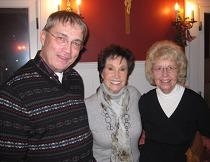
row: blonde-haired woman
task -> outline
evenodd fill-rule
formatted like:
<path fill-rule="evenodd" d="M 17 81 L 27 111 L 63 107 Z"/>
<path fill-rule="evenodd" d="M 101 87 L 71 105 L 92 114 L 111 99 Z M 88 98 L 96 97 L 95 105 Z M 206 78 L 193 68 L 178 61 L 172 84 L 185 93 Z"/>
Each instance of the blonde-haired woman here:
<path fill-rule="evenodd" d="M 191 144 L 196 133 L 198 131 L 205 136 L 210 137 L 210 110 L 202 97 L 193 91 L 184 86 L 186 80 L 187 68 L 187 60 L 182 48 L 172 41 L 165 40 L 154 43 L 148 51 L 146 56 L 145 69 L 146 77 L 150 84 L 157 87 L 156 88 L 143 95 L 139 101 L 139 108 L 141 116 L 143 128 L 145 132 L 145 144 L 140 148 L 141 155 L 140 162 L 186 162 L 186 158 L 185 153 Z"/>

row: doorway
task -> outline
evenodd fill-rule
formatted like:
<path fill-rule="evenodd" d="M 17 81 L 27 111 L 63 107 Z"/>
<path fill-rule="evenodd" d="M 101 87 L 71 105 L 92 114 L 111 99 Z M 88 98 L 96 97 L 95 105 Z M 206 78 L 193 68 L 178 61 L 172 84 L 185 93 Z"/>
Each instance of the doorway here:
<path fill-rule="evenodd" d="M 1 24 L 0 29 L 0 43 L 1 41 L 0 48 L 0 83 L 2 83 L 11 76 L 14 71 L 15 71 L 23 65 L 29 60 L 29 35 L 28 14 L 28 9 L 26 8 L 0 8 L 0 18 L 4 23 Z"/>
<path fill-rule="evenodd" d="M 199 83 L 203 85 L 203 94 L 202 96 L 204 97 L 210 107 L 210 28 L 210 2 L 208 1 L 204 1 L 206 2 L 199 3 L 199 42 L 200 46 L 199 47 L 199 59 L 201 59 L 202 68 L 199 72 L 204 75 L 202 75 L 201 83 Z"/>
<path fill-rule="evenodd" d="M 37 7 L 38 1 L 36 0 L 0 0 L 0 18 L 2 22 L 0 28 L 0 43 L 1 41 L 0 48 L 0 85 L 6 80 L 20 67 L 25 64 L 28 60 L 32 58 L 31 56 L 37 52 L 38 46 L 37 39 L 38 41 L 38 32 L 36 24 L 37 11 Z"/>
<path fill-rule="evenodd" d="M 210 106 L 210 71 L 209 73 L 210 69 L 210 13 L 204 13 L 204 64 L 205 62 L 204 69 L 204 97 L 205 99 L 208 103 Z"/>

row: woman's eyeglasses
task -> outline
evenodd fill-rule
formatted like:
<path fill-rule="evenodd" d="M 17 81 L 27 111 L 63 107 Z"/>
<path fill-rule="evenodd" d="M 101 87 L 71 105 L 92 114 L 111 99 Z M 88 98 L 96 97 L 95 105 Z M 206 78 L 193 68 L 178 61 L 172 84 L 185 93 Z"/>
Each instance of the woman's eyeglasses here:
<path fill-rule="evenodd" d="M 163 74 L 161 73 L 166 72 L 170 74 L 175 73 L 177 69 L 175 66 L 169 66 L 165 67 L 159 66 L 160 67 L 155 67 L 154 66 L 153 71 L 158 74 Z"/>

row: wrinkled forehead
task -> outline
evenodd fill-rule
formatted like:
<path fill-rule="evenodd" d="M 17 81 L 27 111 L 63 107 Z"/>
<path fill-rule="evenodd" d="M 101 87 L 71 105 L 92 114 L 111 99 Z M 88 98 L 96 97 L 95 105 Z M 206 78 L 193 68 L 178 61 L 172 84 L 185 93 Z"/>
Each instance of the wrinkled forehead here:
<path fill-rule="evenodd" d="M 166 59 L 158 59 L 160 60 L 156 60 L 153 64 L 152 66 L 154 67 L 155 66 L 177 66 L 177 64 L 174 60 Z"/>
<path fill-rule="evenodd" d="M 152 64 L 153 64 L 158 61 L 169 61 L 177 63 L 176 62 L 176 55 L 173 55 L 175 54 L 168 52 L 170 53 L 164 52 L 158 52 L 160 53 L 156 53 L 152 60 Z"/>

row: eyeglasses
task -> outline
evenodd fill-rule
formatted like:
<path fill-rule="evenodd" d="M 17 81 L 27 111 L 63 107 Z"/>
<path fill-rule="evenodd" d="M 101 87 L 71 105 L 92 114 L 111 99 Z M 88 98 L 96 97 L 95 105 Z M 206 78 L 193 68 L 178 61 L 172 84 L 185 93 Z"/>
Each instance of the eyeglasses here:
<path fill-rule="evenodd" d="M 177 68 L 174 66 L 169 66 L 165 67 L 159 66 L 160 67 L 155 67 L 153 68 L 154 72 L 158 74 L 162 74 L 164 72 L 168 72 L 166 73 L 172 74 L 176 72 Z"/>
<path fill-rule="evenodd" d="M 70 42 L 71 47 L 72 47 L 76 50 L 81 50 L 84 46 L 83 47 L 83 42 L 80 40 L 75 40 L 69 41 L 66 37 L 62 36 L 57 36 L 52 33 L 51 32 L 46 30 L 46 32 L 50 34 L 51 36 L 55 38 L 55 40 L 57 43 L 58 44 L 61 46 L 63 46 L 63 47 L 68 45 Z"/>

